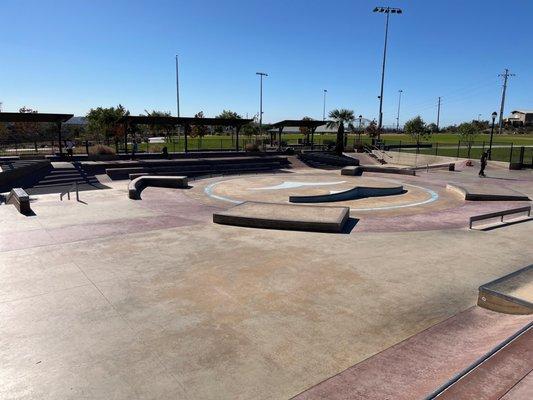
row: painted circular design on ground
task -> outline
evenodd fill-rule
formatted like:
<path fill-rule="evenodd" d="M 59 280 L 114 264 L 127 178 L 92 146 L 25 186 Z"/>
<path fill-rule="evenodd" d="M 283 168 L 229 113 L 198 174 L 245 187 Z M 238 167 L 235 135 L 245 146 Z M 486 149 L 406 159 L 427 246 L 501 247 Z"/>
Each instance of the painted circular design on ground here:
<path fill-rule="evenodd" d="M 342 176 L 330 174 L 276 174 L 278 175 L 255 176 L 228 178 L 209 183 L 203 189 L 205 195 L 210 198 L 234 204 L 239 204 L 245 201 L 256 201 L 278 203 L 287 203 L 289 196 L 304 196 L 334 193 L 350 189 L 356 186 L 383 187 L 403 185 L 406 191 L 404 194 L 378 197 L 371 197 L 351 200 L 326 203 L 319 203 L 323 206 L 348 206 L 353 211 L 378 211 L 420 206 L 434 202 L 439 199 L 439 194 L 435 191 L 425 187 L 387 178 Z"/>

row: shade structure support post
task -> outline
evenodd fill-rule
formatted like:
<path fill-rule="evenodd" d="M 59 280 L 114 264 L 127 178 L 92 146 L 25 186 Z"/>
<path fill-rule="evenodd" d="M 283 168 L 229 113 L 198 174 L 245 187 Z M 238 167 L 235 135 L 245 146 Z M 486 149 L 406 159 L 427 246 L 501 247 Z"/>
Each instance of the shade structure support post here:
<path fill-rule="evenodd" d="M 278 151 L 281 151 L 282 149 L 282 144 L 281 139 L 282 141 L 282 136 L 283 126 L 281 126 L 280 128 L 279 126 L 278 137 Z"/>
<path fill-rule="evenodd" d="M 63 154 L 62 137 L 62 124 L 61 122 L 57 122 L 58 135 L 59 151 L 59 157 L 62 158 L 63 158 Z"/>
<path fill-rule="evenodd" d="M 188 151 L 188 135 L 190 131 L 190 125 L 186 124 L 184 126 L 184 152 L 187 153 Z"/>
<path fill-rule="evenodd" d="M 240 128 L 242 128 L 238 125 L 235 126 L 236 136 L 236 143 L 235 148 L 237 153 L 239 150 L 239 136 Z"/>
<path fill-rule="evenodd" d="M 317 127 L 312 127 L 311 130 L 311 150 L 315 149 L 314 148 L 314 135 L 316 128 Z"/>

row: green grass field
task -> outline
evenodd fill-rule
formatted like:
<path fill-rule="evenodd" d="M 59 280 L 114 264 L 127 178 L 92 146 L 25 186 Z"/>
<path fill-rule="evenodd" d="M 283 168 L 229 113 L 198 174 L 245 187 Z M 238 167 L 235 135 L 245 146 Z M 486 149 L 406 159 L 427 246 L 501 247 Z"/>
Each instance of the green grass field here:
<path fill-rule="evenodd" d="M 188 150 L 225 150 L 235 148 L 235 140 L 228 136 L 209 135 L 202 138 L 188 138 Z M 516 146 L 525 145 L 533 146 L 533 135 L 495 135 L 493 141 L 493 145 L 509 146 L 512 144 Z M 159 152 L 165 145 L 170 152 L 184 151 L 184 139 L 175 137 L 169 144 L 156 143 L 149 144 L 145 143 L 140 144 L 139 149 L 142 151 Z M 457 134 L 434 134 L 427 140 L 423 140 L 420 142 L 424 144 L 431 143 L 440 147 L 448 145 L 458 145 L 460 138 Z M 403 134 L 383 134 L 381 137 L 385 144 L 391 145 L 396 144 L 413 144 L 414 142 L 411 137 Z M 289 145 L 296 145 L 298 141 L 303 139 L 303 135 L 299 134 L 283 134 L 283 140 Z M 315 137 L 315 144 L 320 145 L 328 141 L 335 141 L 336 137 L 334 134 L 317 134 Z M 490 135 L 478 135 L 473 145 L 478 146 L 487 147 L 490 139 Z M 250 138 L 241 136 L 239 140 L 241 150 L 248 143 L 256 141 L 255 137 Z M 349 134 L 348 137 L 348 146 L 353 146 L 357 139 L 358 135 Z M 371 143 L 371 139 L 367 135 L 362 135 L 361 139 L 363 143 L 367 144 Z M 456 149 L 450 150 L 445 150 L 449 153 L 457 154 Z M 444 153 L 444 149 L 439 149 L 439 155 L 442 150 Z M 267 135 L 262 138 L 268 139 Z"/>

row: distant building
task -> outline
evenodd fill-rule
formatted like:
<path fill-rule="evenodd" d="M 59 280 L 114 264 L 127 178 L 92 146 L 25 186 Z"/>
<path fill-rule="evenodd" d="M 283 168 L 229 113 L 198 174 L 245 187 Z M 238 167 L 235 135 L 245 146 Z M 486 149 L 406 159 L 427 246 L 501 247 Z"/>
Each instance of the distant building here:
<path fill-rule="evenodd" d="M 514 126 L 529 126 L 533 125 L 533 110 L 516 110 L 512 111 L 510 116 L 504 119 L 505 123 Z"/>

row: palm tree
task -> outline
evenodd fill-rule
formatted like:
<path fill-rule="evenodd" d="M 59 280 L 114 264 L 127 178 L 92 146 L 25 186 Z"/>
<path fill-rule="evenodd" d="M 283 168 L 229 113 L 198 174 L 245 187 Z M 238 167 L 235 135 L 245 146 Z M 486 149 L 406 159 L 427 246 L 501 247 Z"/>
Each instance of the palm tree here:
<path fill-rule="evenodd" d="M 335 150 L 338 155 L 342 155 L 344 148 L 345 139 L 344 128 L 345 124 L 351 125 L 355 120 L 354 110 L 342 109 L 334 109 L 328 115 L 331 120 L 327 125 L 329 128 L 333 127 L 338 126 L 337 136 L 336 141 L 336 146 Z"/>

